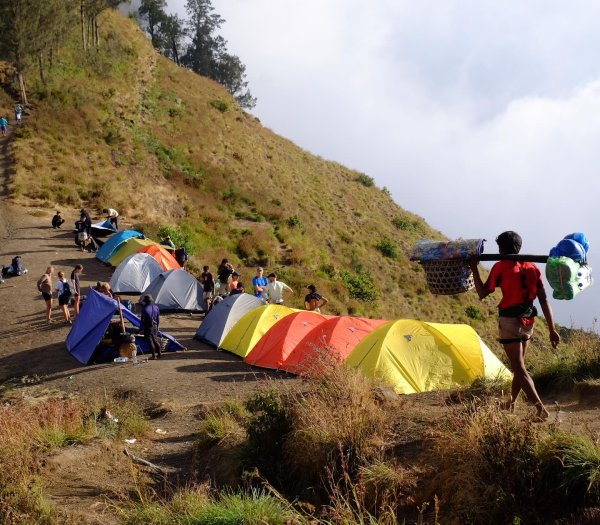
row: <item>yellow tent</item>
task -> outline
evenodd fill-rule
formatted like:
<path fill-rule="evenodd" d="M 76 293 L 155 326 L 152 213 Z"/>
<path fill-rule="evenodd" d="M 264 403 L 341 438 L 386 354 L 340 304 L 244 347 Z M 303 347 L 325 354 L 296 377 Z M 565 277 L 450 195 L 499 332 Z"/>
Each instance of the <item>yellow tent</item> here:
<path fill-rule="evenodd" d="M 159 244 L 148 239 L 128 238 L 125 242 L 108 260 L 107 262 L 113 266 L 117 266 L 127 257 L 136 253 L 141 249 L 147 246 Z"/>
<path fill-rule="evenodd" d="M 405 394 L 444 389 L 469 384 L 478 377 L 494 378 L 499 377 L 510 379 L 510 373 L 470 326 L 460 324 L 439 324 L 407 319 L 389 322 L 370 333 L 357 345 L 346 360 L 346 364 L 359 369 L 368 376 L 380 378 L 393 386 L 396 392 Z"/>
<path fill-rule="evenodd" d="M 248 312 L 234 325 L 220 345 L 219 349 L 228 351 L 236 354 L 243 358 L 246 357 L 263 335 L 275 324 L 281 319 L 286 316 L 299 311 L 282 305 L 266 305 L 255 308 Z"/>

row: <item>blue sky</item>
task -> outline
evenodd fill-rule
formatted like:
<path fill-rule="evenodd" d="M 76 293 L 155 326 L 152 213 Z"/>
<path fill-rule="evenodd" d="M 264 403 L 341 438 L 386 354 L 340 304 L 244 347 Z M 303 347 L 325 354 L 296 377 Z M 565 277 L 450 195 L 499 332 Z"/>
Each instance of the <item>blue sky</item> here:
<path fill-rule="evenodd" d="M 600 4 L 592 2 L 453 0 L 372 0 L 368 2 L 353 0 L 212 0 L 217 12 L 227 20 L 221 32 L 229 42 L 229 49 L 245 62 L 251 89 L 259 102 L 253 111 L 266 126 L 316 154 L 370 174 L 380 186 L 388 186 L 397 204 L 424 217 L 430 224 L 452 238 L 486 238 L 492 241 L 500 231 L 512 228 L 524 237 L 523 252 L 544 254 L 566 234 L 583 230 L 591 240 L 590 261 L 594 265 L 595 239 L 600 239 L 597 199 L 600 194 L 600 30 Z M 560 324 L 590 327 L 598 313 L 597 288 L 592 287 L 570 302 L 552 301 Z M 183 14 L 184 0 L 168 0 L 169 10 Z M 489 243 L 487 252 L 496 252 L 494 242 Z"/>

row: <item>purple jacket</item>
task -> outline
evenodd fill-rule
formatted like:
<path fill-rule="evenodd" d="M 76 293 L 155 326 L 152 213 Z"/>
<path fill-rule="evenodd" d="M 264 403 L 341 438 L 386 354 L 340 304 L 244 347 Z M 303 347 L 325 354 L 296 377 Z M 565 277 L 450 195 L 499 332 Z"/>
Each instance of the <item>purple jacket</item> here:
<path fill-rule="evenodd" d="M 144 306 L 141 317 L 141 325 L 143 329 L 151 328 L 154 324 L 158 330 L 160 315 L 159 308 L 154 304 L 148 304 Z"/>

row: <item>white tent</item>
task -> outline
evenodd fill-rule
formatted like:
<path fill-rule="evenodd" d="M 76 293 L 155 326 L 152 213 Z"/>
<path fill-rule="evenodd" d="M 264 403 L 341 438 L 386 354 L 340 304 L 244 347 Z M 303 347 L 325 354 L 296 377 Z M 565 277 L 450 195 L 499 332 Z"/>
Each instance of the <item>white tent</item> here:
<path fill-rule="evenodd" d="M 149 286 L 151 282 L 163 272 L 161 265 L 150 255 L 146 253 L 135 253 L 122 261 L 116 269 L 110 281 L 110 286 L 113 291 L 118 293 L 133 294 L 140 294 Z"/>
<path fill-rule="evenodd" d="M 201 285 L 193 275 L 182 269 L 177 270 L 170 270 L 159 274 L 143 292 L 143 294 L 150 294 L 161 311 L 203 311 L 203 291 Z"/>

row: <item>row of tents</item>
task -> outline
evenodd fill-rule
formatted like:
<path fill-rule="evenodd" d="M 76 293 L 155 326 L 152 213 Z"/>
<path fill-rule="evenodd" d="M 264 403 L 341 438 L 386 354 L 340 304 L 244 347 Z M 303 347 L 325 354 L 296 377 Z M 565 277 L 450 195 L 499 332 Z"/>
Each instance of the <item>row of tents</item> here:
<path fill-rule="evenodd" d="M 456 387 L 469 384 L 479 377 L 509 379 L 510 373 L 470 326 L 461 324 L 440 324 L 408 319 L 389 321 L 343 316 L 331 316 L 290 308 L 280 305 L 264 305 L 261 300 L 246 293 L 227 298 L 212 309 L 197 330 L 196 338 L 218 348 L 235 354 L 251 365 L 303 375 L 321 365 L 323 359 L 336 361 L 358 369 L 368 376 L 380 378 L 394 387 L 396 392 L 405 394 Z"/>

